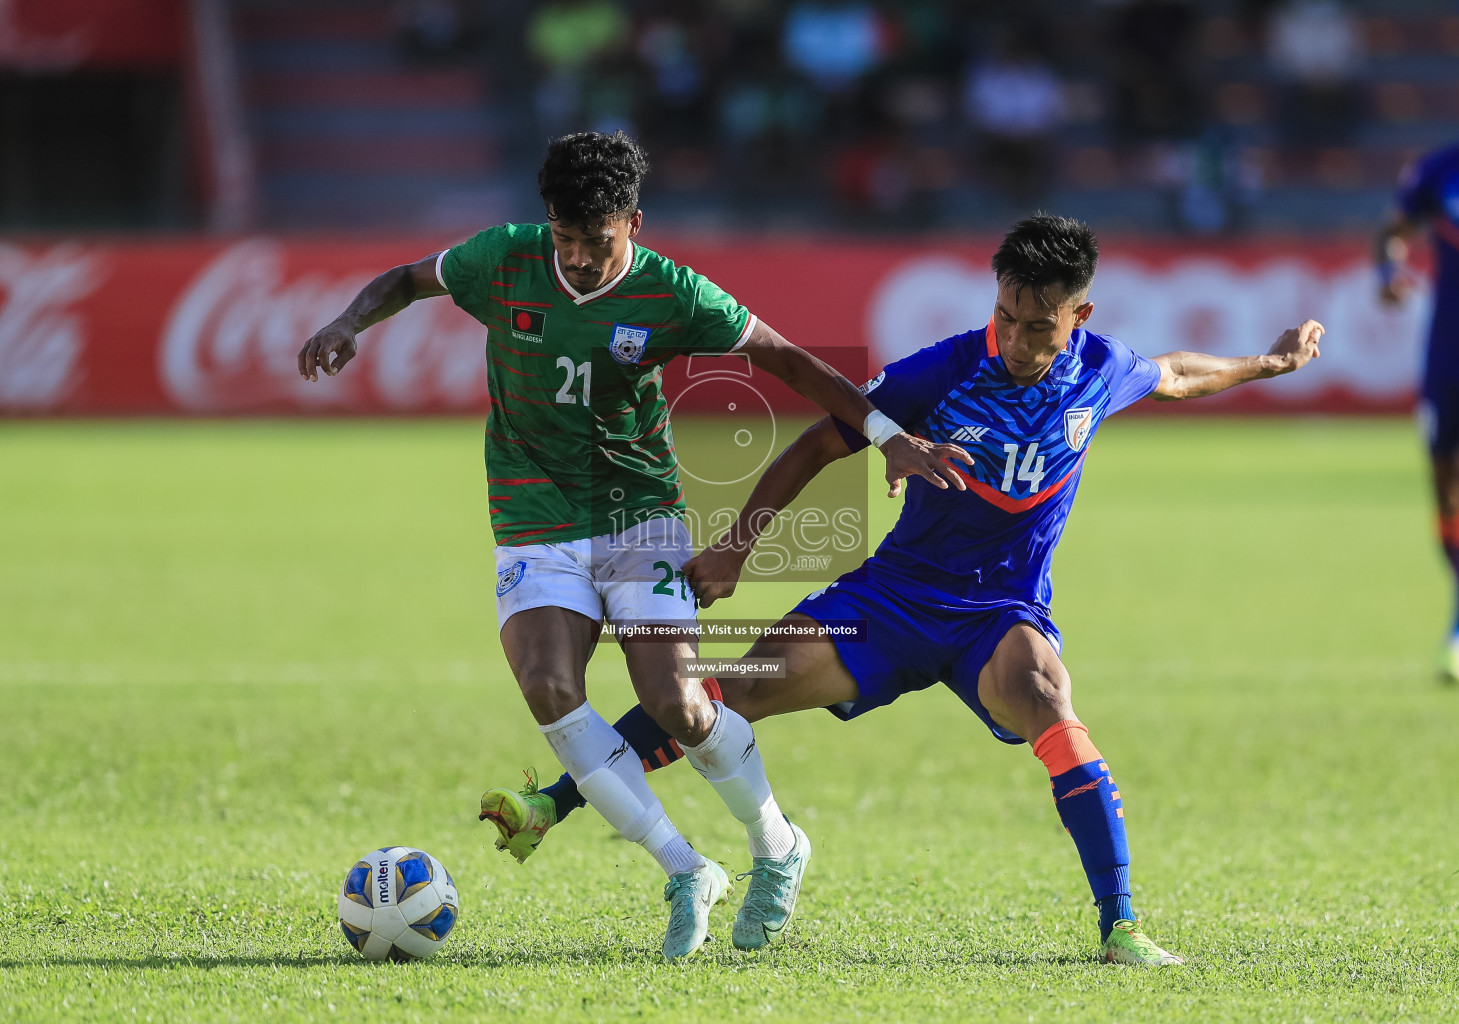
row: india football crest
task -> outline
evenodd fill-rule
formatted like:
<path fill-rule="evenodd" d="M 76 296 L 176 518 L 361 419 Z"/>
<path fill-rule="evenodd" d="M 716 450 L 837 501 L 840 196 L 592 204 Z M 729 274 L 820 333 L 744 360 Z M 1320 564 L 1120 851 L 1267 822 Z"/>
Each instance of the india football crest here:
<path fill-rule="evenodd" d="M 1081 407 L 1066 410 L 1064 414 L 1064 432 L 1067 445 L 1073 452 L 1079 452 L 1085 447 L 1094 423 L 1094 409 L 1090 407 Z"/>
<path fill-rule="evenodd" d="M 649 328 L 623 324 L 614 324 L 614 330 L 609 346 L 610 354 L 615 361 L 625 365 L 637 365 L 645 351 L 650 332 Z"/>

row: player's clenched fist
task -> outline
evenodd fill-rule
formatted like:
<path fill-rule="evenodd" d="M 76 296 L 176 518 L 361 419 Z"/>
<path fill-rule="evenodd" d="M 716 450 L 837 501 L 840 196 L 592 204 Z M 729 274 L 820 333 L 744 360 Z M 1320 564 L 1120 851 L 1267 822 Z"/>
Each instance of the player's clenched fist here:
<path fill-rule="evenodd" d="M 1269 351 L 1269 355 L 1278 357 L 1280 361 L 1276 369 L 1278 374 L 1290 372 L 1302 368 L 1309 360 L 1320 357 L 1319 342 L 1325 331 L 1323 324 L 1309 318 L 1296 328 L 1285 330 Z"/>
<path fill-rule="evenodd" d="M 354 332 L 336 323 L 332 323 L 319 331 L 303 346 L 298 355 L 298 366 L 301 376 L 311 381 L 318 381 L 317 371 L 322 370 L 326 375 L 333 376 L 357 354 L 357 344 Z"/>
<path fill-rule="evenodd" d="M 744 545 L 735 545 L 728 535 L 684 563 L 683 572 L 695 594 L 699 607 L 707 608 L 719 599 L 732 596 L 736 589 L 748 551 Z"/>

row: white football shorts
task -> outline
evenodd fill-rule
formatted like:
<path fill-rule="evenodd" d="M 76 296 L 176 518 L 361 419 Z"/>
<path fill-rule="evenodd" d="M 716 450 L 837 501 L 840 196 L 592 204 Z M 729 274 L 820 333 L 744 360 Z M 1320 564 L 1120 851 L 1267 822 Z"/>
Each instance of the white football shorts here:
<path fill-rule="evenodd" d="M 677 518 L 657 517 L 624 531 L 571 541 L 495 548 L 497 606 L 499 627 L 517 612 L 539 607 L 560 607 L 575 611 L 599 622 L 693 623 L 697 615 L 694 595 L 683 575 L 682 566 L 693 554 L 690 535 L 684 523 Z"/>

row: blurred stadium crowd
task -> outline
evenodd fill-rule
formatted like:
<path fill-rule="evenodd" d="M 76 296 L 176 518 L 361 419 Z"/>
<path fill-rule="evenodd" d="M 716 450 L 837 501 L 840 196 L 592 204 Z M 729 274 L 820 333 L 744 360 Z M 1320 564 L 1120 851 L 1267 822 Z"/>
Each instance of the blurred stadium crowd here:
<path fill-rule="evenodd" d="M 642 136 L 655 160 L 654 216 L 713 229 L 747 225 L 898 230 L 998 225 L 1020 209 L 1049 202 L 1103 224 L 1207 234 L 1261 228 L 1366 227 L 1380 214 L 1399 168 L 1417 150 L 1446 141 L 1459 112 L 1459 11 L 1438 2 L 1305 0 L 980 2 L 976 0 L 793 0 L 565 0 L 536 4 L 471 0 L 401 0 L 390 9 L 399 55 L 411 64 L 481 68 L 492 96 L 492 162 L 527 184 L 543 138 L 566 130 L 623 128 Z"/>
<path fill-rule="evenodd" d="M 1398 170 L 1417 152 L 1450 141 L 1459 120 L 1459 10 L 1446 0 L 939 0 L 336 0 L 202 0 L 221 9 L 248 157 L 251 227 L 434 229 L 532 214 L 532 175 L 546 137 L 569 130 L 624 128 L 645 140 L 656 165 L 648 198 L 657 222 L 681 228 L 892 231 L 997 228 L 1019 211 L 1046 204 L 1106 227 L 1202 235 L 1250 231 L 1369 230 L 1386 208 Z M 0 223 L 17 223 L 16 205 L 0 203 Z"/>
<path fill-rule="evenodd" d="M 1058 187 L 1105 193 L 1105 213 L 1117 213 L 1126 197 L 1160 193 L 1160 209 L 1143 212 L 1187 231 L 1212 232 L 1237 228 L 1265 188 L 1291 182 L 1343 187 L 1389 184 L 1405 147 L 1428 142 L 1421 130 L 1394 138 L 1388 126 L 1459 113 L 1459 94 L 1445 81 L 1426 110 L 1428 75 L 1408 62 L 1416 50 L 1459 55 L 1459 18 L 1426 18 L 1421 7 L 1398 17 L 1391 2 L 1364 10 L 1328 0 L 1256 0 L 1200 5 L 1179 0 L 1131 0 L 1125 3 L 866 2 L 862 0 L 724 0 L 702 4 L 571 0 L 538 5 L 520 27 L 529 64 L 500 82 L 518 86 L 514 103 L 531 107 L 538 137 L 584 126 L 638 132 L 659 156 L 662 187 L 711 205 L 720 194 L 761 207 L 775 201 L 854 225 L 914 226 L 958 223 L 995 196 L 1022 207 L 1045 200 Z M 470 49 L 472 5 L 461 0 L 408 0 L 399 6 L 404 36 L 416 52 L 450 55 Z"/>

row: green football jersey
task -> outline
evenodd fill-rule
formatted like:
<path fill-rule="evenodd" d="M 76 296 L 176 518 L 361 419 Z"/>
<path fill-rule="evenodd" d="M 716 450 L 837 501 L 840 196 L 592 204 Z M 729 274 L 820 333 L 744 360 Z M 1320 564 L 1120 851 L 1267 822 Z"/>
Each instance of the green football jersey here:
<path fill-rule="evenodd" d="M 563 541 L 619 532 L 651 516 L 682 516 L 683 497 L 661 378 L 663 364 L 681 353 L 724 354 L 743 344 L 756 322 L 747 310 L 706 278 L 641 246 L 633 245 L 625 272 L 593 293 L 579 294 L 560 274 L 548 224 L 495 226 L 444 252 L 437 262 L 437 276 L 459 306 L 486 326 L 490 400 L 485 447 L 492 525 L 498 545 L 515 545 Z"/>

